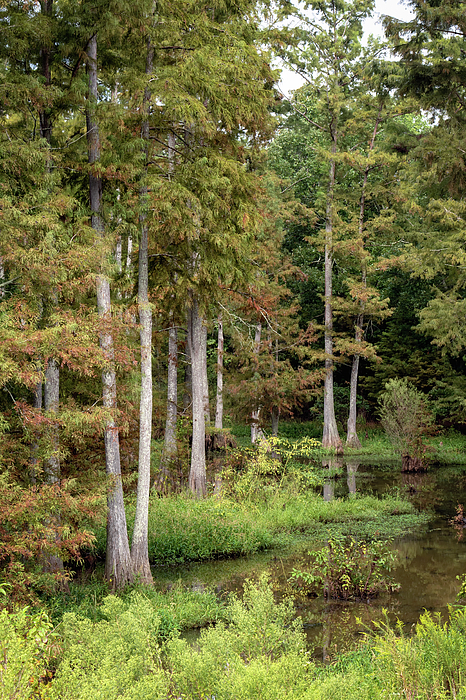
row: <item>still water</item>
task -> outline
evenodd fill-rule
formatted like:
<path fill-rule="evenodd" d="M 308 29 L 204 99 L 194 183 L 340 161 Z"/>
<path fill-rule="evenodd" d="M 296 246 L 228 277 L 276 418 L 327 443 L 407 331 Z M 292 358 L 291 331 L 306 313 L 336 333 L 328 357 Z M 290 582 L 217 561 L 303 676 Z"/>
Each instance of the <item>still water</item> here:
<path fill-rule="evenodd" d="M 327 480 L 322 489 L 322 497 L 326 499 L 351 497 L 352 492 L 381 495 L 396 490 L 406 492 L 418 509 L 433 511 L 433 516 L 428 526 L 419 531 L 394 541 L 393 545 L 398 552 L 398 564 L 392 573 L 394 580 L 400 584 L 399 592 L 378 597 L 369 603 L 332 601 L 295 595 L 288 582 L 291 569 L 302 566 L 314 542 L 310 541 L 293 552 L 270 552 L 246 558 L 195 564 L 156 572 L 157 577 L 169 585 L 180 579 L 187 585 L 201 590 L 206 586 L 212 587 L 221 595 L 233 591 L 241 594 L 245 578 L 257 578 L 262 572 L 268 572 L 278 597 L 288 594 L 294 595 L 297 613 L 302 618 L 309 642 L 316 657 L 327 661 L 335 652 L 347 650 L 365 633 L 387 617 L 392 624 L 398 618 L 408 630 L 415 624 L 424 610 L 447 614 L 449 605 L 454 604 L 459 590 L 458 576 L 466 573 L 466 529 L 450 524 L 459 503 L 466 507 L 466 466 L 432 468 L 427 474 L 401 475 L 399 466 L 370 466 L 353 461 L 333 464 L 330 470 L 334 477 Z"/>

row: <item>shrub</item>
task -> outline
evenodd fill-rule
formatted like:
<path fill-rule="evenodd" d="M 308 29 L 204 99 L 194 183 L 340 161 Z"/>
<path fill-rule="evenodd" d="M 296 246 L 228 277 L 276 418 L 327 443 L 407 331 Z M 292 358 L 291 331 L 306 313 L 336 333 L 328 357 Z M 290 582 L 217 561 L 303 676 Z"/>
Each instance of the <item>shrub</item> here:
<path fill-rule="evenodd" d="M 305 649 L 306 643 L 300 618 L 294 620 L 294 610 L 290 601 L 275 604 L 272 588 L 264 577 L 256 584 L 246 582 L 243 600 L 232 597 L 228 610 L 229 624 L 219 624 L 202 632 L 196 650 L 192 649 L 183 639 L 170 642 L 167 661 L 172 680 L 172 697 L 193 698 L 197 699 L 214 697 L 220 700 L 243 700 L 287 698 L 299 698 L 305 693 L 313 666 Z"/>
<path fill-rule="evenodd" d="M 466 612 L 464 608 L 450 613 L 450 620 L 443 623 L 439 613 L 432 615 L 427 611 L 421 617 L 412 636 L 405 636 L 402 632 L 402 623 L 398 622 L 398 630 L 393 630 L 388 623 L 378 626 L 383 635 L 376 638 L 374 646 L 375 654 L 374 660 L 375 672 L 384 690 L 384 698 L 398 697 L 413 698 L 417 700 L 446 700 L 450 698 L 465 699 L 466 655 Z"/>
<path fill-rule="evenodd" d="M 331 538 L 326 546 L 315 552 L 309 552 L 311 559 L 308 571 L 292 570 L 291 581 L 309 592 L 323 591 L 325 597 L 346 600 L 350 598 L 367 599 L 376 595 L 382 591 L 390 591 L 395 588 L 395 584 L 387 573 L 394 564 L 396 556 L 386 542 L 377 541 L 372 543 L 358 542 L 353 538 L 345 540 Z"/>
<path fill-rule="evenodd" d="M 412 470 L 422 468 L 426 448 L 421 439 L 427 432 L 433 421 L 432 414 L 428 411 L 424 395 L 405 379 L 390 379 L 385 386 L 385 390 L 381 395 L 379 401 L 379 412 L 384 429 L 395 448 L 403 459 L 405 470 Z"/>
<path fill-rule="evenodd" d="M 52 643 L 53 631 L 50 621 L 45 613 L 32 613 L 27 606 L 11 614 L 5 609 L 0 611 L 0 697 L 4 700 L 27 700 L 31 698 L 38 698 L 42 687 L 48 676 L 48 664 L 54 648 Z"/>
<path fill-rule="evenodd" d="M 160 651 L 158 640 L 160 619 L 155 609 L 148 600 L 136 592 L 128 602 L 115 596 L 107 597 L 99 610 L 103 619 L 97 622 L 80 618 L 74 613 L 64 614 L 62 626 L 64 649 L 63 658 L 49 690 L 49 700 L 130 700 L 165 700 L 168 694 L 167 679 L 161 668 Z"/>

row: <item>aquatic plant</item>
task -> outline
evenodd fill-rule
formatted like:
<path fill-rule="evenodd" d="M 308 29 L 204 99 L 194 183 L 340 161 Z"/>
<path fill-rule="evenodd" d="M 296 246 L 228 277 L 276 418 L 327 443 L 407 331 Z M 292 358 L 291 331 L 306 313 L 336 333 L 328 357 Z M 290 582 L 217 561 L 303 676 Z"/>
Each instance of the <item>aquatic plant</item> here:
<path fill-rule="evenodd" d="M 333 537 L 329 540 L 326 546 L 319 550 L 313 552 L 309 552 L 310 562 L 308 569 L 304 571 L 293 569 L 290 580 L 295 586 L 305 590 L 310 593 L 321 592 L 328 598 L 347 600 L 351 598 L 355 598 L 364 600 L 377 595 L 383 591 L 392 591 L 398 587 L 388 574 L 396 560 L 396 554 L 390 547 L 388 541 L 359 542 L 353 538 L 341 539 Z"/>

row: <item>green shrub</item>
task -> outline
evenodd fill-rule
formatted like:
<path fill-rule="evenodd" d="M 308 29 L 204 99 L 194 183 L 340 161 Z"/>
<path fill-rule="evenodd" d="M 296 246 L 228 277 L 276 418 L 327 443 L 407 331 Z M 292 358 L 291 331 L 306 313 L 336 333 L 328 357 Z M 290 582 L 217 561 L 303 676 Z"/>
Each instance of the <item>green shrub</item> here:
<path fill-rule="evenodd" d="M 308 592 L 314 592 L 323 593 L 325 597 L 347 600 L 351 598 L 367 599 L 376 595 L 383 591 L 392 591 L 396 586 L 388 573 L 396 561 L 396 555 L 386 542 L 379 541 L 371 542 L 359 542 L 350 537 L 345 539 L 331 538 L 325 547 L 317 551 L 309 552 L 310 562 L 307 570 L 303 571 L 294 569 L 291 574 L 291 580 L 294 585 L 303 588 Z"/>
<path fill-rule="evenodd" d="M 422 461 L 426 449 L 421 439 L 427 432 L 433 421 L 432 416 L 427 407 L 424 395 L 411 384 L 406 379 L 390 379 L 385 386 L 385 390 L 381 395 L 379 401 L 379 410 L 383 427 L 386 433 L 400 456 L 413 458 Z"/>
<path fill-rule="evenodd" d="M 0 697 L 4 700 L 27 700 L 31 698 L 39 698 L 48 674 L 48 664 L 53 648 L 53 627 L 45 612 L 33 613 L 27 606 L 11 614 L 5 609 L 0 611 Z"/>
<path fill-rule="evenodd" d="M 321 443 L 314 438 L 306 437 L 294 442 L 283 438 L 271 437 L 259 441 L 254 448 L 242 451 L 242 468 L 238 470 L 232 468 L 224 470 L 224 479 L 228 487 L 228 493 L 235 499 L 242 503 L 246 502 L 258 504 L 265 502 L 269 503 L 271 498 L 275 498 L 285 490 L 288 495 L 304 492 L 321 484 L 323 479 L 318 475 L 314 464 L 311 460 L 315 458 L 321 448 Z"/>
<path fill-rule="evenodd" d="M 221 624 L 203 631 L 195 650 L 188 645 L 185 640 L 174 640 L 169 645 L 166 663 L 170 670 L 172 681 L 172 696 L 198 700 L 214 697 L 218 700 L 242 700 L 288 698 L 299 698 L 306 690 L 314 667 L 305 649 L 306 643 L 300 619 L 294 619 L 294 610 L 290 601 L 275 604 L 272 588 L 264 577 L 257 584 L 246 582 L 243 600 L 232 598 L 228 611 L 229 625 Z"/>
<path fill-rule="evenodd" d="M 402 623 L 398 624 L 398 631 L 393 630 L 388 624 L 381 625 L 380 630 L 384 633 L 375 640 L 374 670 L 384 690 L 383 698 L 402 697 L 420 700 L 444 700 L 448 698 L 466 700 L 466 612 L 464 608 L 450 613 L 450 621 L 443 623 L 440 614 L 431 615 L 428 611 L 422 615 L 412 636 L 402 635 Z"/>
<path fill-rule="evenodd" d="M 101 607 L 100 612 L 103 619 L 98 622 L 80 618 L 74 613 L 64 614 L 62 629 L 64 650 L 63 657 L 49 691 L 49 700 L 141 700 L 165 700 L 168 692 L 167 679 L 161 667 L 160 649 L 158 642 L 160 618 L 152 604 L 138 593 L 134 593 L 129 602 L 115 596 L 107 597 Z"/>

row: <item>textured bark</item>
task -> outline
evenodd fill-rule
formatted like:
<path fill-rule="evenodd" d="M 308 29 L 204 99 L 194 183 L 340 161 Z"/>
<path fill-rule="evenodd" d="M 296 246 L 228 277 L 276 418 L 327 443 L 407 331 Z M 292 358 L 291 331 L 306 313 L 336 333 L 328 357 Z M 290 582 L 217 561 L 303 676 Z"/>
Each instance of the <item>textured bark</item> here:
<path fill-rule="evenodd" d="M 204 355 L 202 347 L 204 334 L 202 317 L 200 313 L 198 301 L 194 295 L 191 307 L 189 311 L 188 340 L 191 359 L 192 381 L 192 406 L 193 424 L 192 439 L 191 462 L 189 478 L 189 488 L 198 497 L 204 496 L 206 492 L 206 469 L 205 446 L 205 427 L 203 365 Z"/>
<path fill-rule="evenodd" d="M 332 141 L 332 157 L 330 162 L 329 183 L 327 196 L 326 215 L 325 262 L 325 295 L 324 312 L 325 334 L 325 373 L 324 396 L 324 419 L 322 447 L 330 447 L 341 448 L 341 443 L 336 422 L 334 409 L 333 376 L 334 369 L 333 362 L 333 323 L 332 298 L 333 239 L 333 207 L 335 175 L 336 134 Z"/>
<path fill-rule="evenodd" d="M 350 386 L 350 394 L 349 415 L 347 425 L 347 436 L 346 445 L 352 448 L 359 449 L 361 444 L 357 434 L 356 419 L 357 421 L 357 390 L 360 354 L 356 354 L 353 356 Z M 358 226 L 359 239 L 363 241 L 366 192 L 369 170 L 369 166 L 364 170 L 363 184 L 361 193 Z M 356 343 L 360 343 L 363 337 L 364 311 L 364 303 L 360 302 L 360 309 L 355 326 L 355 339 Z M 378 114 L 369 146 L 369 153 L 373 150 L 382 113 L 381 107 Z M 366 286 L 366 267 L 363 261 L 362 279 L 363 285 Z"/>
<path fill-rule="evenodd" d="M 210 410 L 209 391 L 207 371 L 207 325 L 204 319 L 201 330 L 201 341 L 202 361 L 201 365 L 202 373 L 203 397 L 204 416 L 206 424 L 210 423 Z"/>
<path fill-rule="evenodd" d="M 346 446 L 357 449 L 361 448 L 361 444 L 357 434 L 356 419 L 357 421 L 357 388 L 360 355 L 356 353 L 353 357 L 350 384 L 350 392 L 349 415 L 347 423 L 347 433 Z M 361 340 L 362 336 L 362 319 L 358 318 L 355 337 L 357 342 Z"/>
<path fill-rule="evenodd" d="M 167 491 L 172 479 L 170 468 L 177 456 L 177 439 L 176 432 L 177 424 L 178 382 L 178 337 L 177 328 L 173 320 L 173 315 L 171 314 L 171 322 L 169 330 L 168 359 L 167 404 L 167 410 L 164 440 L 164 445 L 160 468 L 156 486 L 158 491 Z"/>
<path fill-rule="evenodd" d="M 217 356 L 217 384 L 216 403 L 215 426 L 216 429 L 223 429 L 223 363 L 224 347 L 223 324 L 222 315 L 220 314 L 218 318 L 218 333 Z"/>
<path fill-rule="evenodd" d="M 133 567 L 133 574 L 138 576 L 139 580 L 148 585 L 153 584 L 148 551 L 148 514 L 149 510 L 152 413 L 152 312 L 148 294 L 149 285 L 148 276 L 148 250 L 147 199 L 148 191 L 147 184 L 144 183 L 140 190 L 141 209 L 140 220 L 141 232 L 139 250 L 138 279 L 138 306 L 140 326 L 141 370 L 140 419 L 137 497 L 135 519 L 131 549 L 131 556 Z M 148 160 L 149 123 L 146 118 L 142 126 L 142 137 L 145 142 L 145 159 Z M 149 42 L 146 64 L 146 74 L 152 73 L 153 50 Z M 147 88 L 144 94 L 144 110 L 147 115 L 150 95 Z"/>
<path fill-rule="evenodd" d="M 51 453 L 44 465 L 44 471 L 45 481 L 49 484 L 56 484 L 59 489 L 60 475 L 59 440 L 59 428 L 55 420 L 58 416 L 59 406 L 59 385 L 60 375 L 58 363 L 53 359 L 49 359 L 45 372 L 44 405 L 45 412 L 50 422 L 48 430 L 48 436 Z M 57 555 L 49 554 L 44 558 L 43 568 L 45 572 L 53 573 L 62 572 L 64 568 L 63 559 Z M 61 539 L 56 531 L 55 537 L 58 544 Z"/>
<path fill-rule="evenodd" d="M 49 430 L 49 437 L 51 449 L 51 453 L 45 464 L 45 473 L 47 483 L 55 483 L 59 482 L 60 476 L 59 444 L 59 437 L 58 426 L 54 420 L 58 417 L 59 403 L 59 386 L 60 376 L 59 367 L 57 361 L 53 359 L 49 359 L 45 372 L 44 405 L 45 411 L 51 423 Z"/>
<path fill-rule="evenodd" d="M 184 383 L 183 404 L 184 412 L 187 412 L 192 405 L 192 367 L 190 345 L 191 341 L 190 340 L 190 311 L 188 311 L 187 318 L 187 329 L 185 350 L 186 361 L 184 375 Z"/>
<path fill-rule="evenodd" d="M 164 441 L 164 446 L 159 473 L 156 484 L 157 490 L 167 492 L 173 485 L 173 477 L 171 469 L 177 457 L 177 434 L 176 436 L 178 409 L 178 331 L 175 323 L 173 311 L 171 311 L 168 344 L 168 365 L 167 388 L 167 408 Z M 168 166 L 169 180 L 173 178 L 176 162 L 176 138 L 174 132 L 170 132 L 168 136 Z"/>
<path fill-rule="evenodd" d="M 49 420 L 48 435 L 50 454 L 44 465 L 44 477 L 47 484 L 56 484 L 59 488 L 60 476 L 59 437 L 59 427 L 57 422 L 59 405 L 60 368 L 56 359 L 50 358 L 47 362 L 45 371 L 44 404 L 45 413 Z M 52 137 L 52 123 L 49 108 L 45 106 L 39 111 L 40 134 L 50 149 Z M 41 69 L 45 87 L 49 88 L 51 84 L 50 46 L 44 45 L 41 49 Z M 54 573 L 63 571 L 64 567 L 62 558 L 55 555 L 46 555 L 43 566 L 44 571 Z M 49 18 L 52 16 L 53 0 L 42 0 L 41 5 L 41 14 Z M 52 302 L 56 307 L 58 304 L 58 296 L 55 289 L 52 293 Z M 49 149 L 47 161 L 47 173 L 51 172 L 51 153 Z M 58 544 L 60 538 L 57 532 L 55 536 Z"/>
<path fill-rule="evenodd" d="M 118 427 L 113 417 L 107 421 L 104 433 L 106 465 L 106 472 L 110 479 L 107 501 L 108 506 L 107 523 L 107 545 L 105 575 L 114 588 L 120 588 L 133 580 L 132 566 L 128 538 L 121 475 Z M 100 143 L 98 125 L 94 115 L 98 97 L 97 86 L 97 39 L 95 34 L 89 41 L 87 48 L 87 55 L 89 86 L 89 104 L 87 112 L 87 133 L 90 169 L 89 180 L 91 223 L 97 237 L 104 237 L 104 225 L 101 217 L 102 179 L 94 174 L 92 166 L 100 160 Z M 114 365 L 114 350 L 112 333 L 109 329 L 111 318 L 110 282 L 104 275 L 100 273 L 97 277 L 97 305 L 99 315 L 107 328 L 103 328 L 99 335 L 99 342 L 106 360 L 106 367 L 102 373 L 103 395 L 103 406 L 115 415 L 117 405 L 116 376 Z"/>
<path fill-rule="evenodd" d="M 259 423 L 260 411 L 260 407 L 258 407 L 252 411 L 251 418 L 251 443 L 255 444 L 258 438 L 261 434 Z M 262 325 L 260 321 L 256 326 L 255 333 L 255 337 L 253 353 L 257 356 L 259 354 L 261 339 Z"/>
<path fill-rule="evenodd" d="M 278 436 L 278 432 L 279 420 L 280 412 L 278 408 L 279 407 L 273 407 L 271 413 L 272 435 L 274 436 Z"/>

